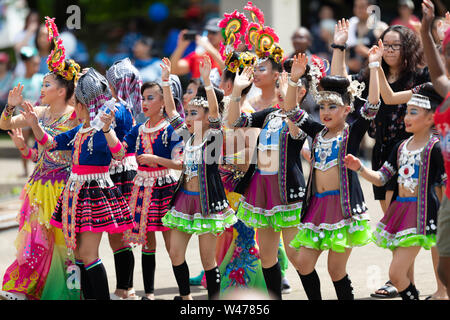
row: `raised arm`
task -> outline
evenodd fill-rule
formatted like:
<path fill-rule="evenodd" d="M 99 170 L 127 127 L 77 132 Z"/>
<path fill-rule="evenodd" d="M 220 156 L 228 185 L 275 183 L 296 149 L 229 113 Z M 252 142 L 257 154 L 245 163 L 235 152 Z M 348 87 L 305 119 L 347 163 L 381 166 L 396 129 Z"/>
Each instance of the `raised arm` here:
<path fill-rule="evenodd" d="M 228 105 L 228 109 L 227 120 L 230 127 L 239 119 L 241 113 L 240 106 L 240 102 L 242 95 L 242 91 L 250 85 L 252 84 L 253 80 L 253 67 L 245 67 L 241 74 L 237 73 L 234 80 L 233 88 L 230 101 Z"/>
<path fill-rule="evenodd" d="M 347 77 L 348 75 L 345 62 L 346 54 L 345 48 L 348 37 L 349 21 L 345 19 L 341 19 L 335 26 L 335 30 L 334 35 L 333 44 L 335 47 L 333 49 L 333 54 L 330 69 L 330 75 L 338 75 Z"/>
<path fill-rule="evenodd" d="M 297 104 L 297 94 L 298 82 L 305 72 L 308 61 L 308 57 L 304 54 L 300 54 L 293 57 L 293 63 L 291 69 L 290 79 L 289 79 L 284 107 L 286 112 L 288 112 L 295 108 Z"/>
<path fill-rule="evenodd" d="M 161 77 L 162 81 L 163 95 L 164 102 L 166 114 L 167 114 L 169 119 L 175 118 L 178 114 L 172 92 L 170 84 L 171 65 L 171 61 L 167 58 L 162 58 L 163 64 L 160 65 L 162 69 L 162 73 Z"/>
<path fill-rule="evenodd" d="M 383 52 L 383 44 L 381 40 L 378 41 L 378 46 L 373 46 L 369 51 L 369 56 L 368 56 L 370 72 L 370 81 L 368 97 L 368 102 L 373 105 L 377 105 L 380 100 L 380 89 L 378 73 L 380 68 Z"/>
<path fill-rule="evenodd" d="M 441 59 L 433 40 L 431 28 L 434 17 L 434 4 L 429 0 L 423 0 L 422 5 L 423 18 L 422 19 L 422 26 L 420 31 L 426 60 L 429 68 L 431 78 L 434 88 L 442 97 L 446 97 L 446 96 L 450 90 L 450 81 L 447 77 L 446 69 Z M 446 110 L 441 110 L 442 112 Z"/>
<path fill-rule="evenodd" d="M 381 95 L 386 105 L 394 105 L 396 106 L 400 104 L 404 104 L 408 102 L 411 98 L 413 94 L 411 90 L 407 90 L 398 92 L 394 92 L 390 86 L 385 75 L 384 70 L 380 67 L 378 70 L 378 76 L 380 85 L 380 89 Z"/>
<path fill-rule="evenodd" d="M 19 83 L 16 87 L 9 91 L 8 97 L 7 104 L 0 118 L 0 129 L 5 130 L 9 130 L 18 128 L 22 128 L 27 126 L 27 122 L 24 118 L 22 114 L 15 116 L 13 116 L 14 111 L 17 106 L 21 106 L 24 101 L 22 93 L 24 86 Z"/>
<path fill-rule="evenodd" d="M 189 65 L 186 60 L 182 59 L 182 57 L 185 51 L 189 45 L 190 41 L 184 39 L 184 35 L 187 31 L 188 30 L 183 30 L 179 33 L 178 37 L 177 46 L 170 58 L 170 61 L 173 66 L 173 71 L 172 69 L 173 74 L 178 75 L 183 75 L 189 73 Z"/>
<path fill-rule="evenodd" d="M 209 107 L 209 119 L 217 119 L 220 117 L 217 98 L 215 92 L 215 91 L 210 79 L 211 67 L 211 60 L 209 56 L 205 54 L 200 62 L 199 66 L 199 70 L 204 83 Z"/>

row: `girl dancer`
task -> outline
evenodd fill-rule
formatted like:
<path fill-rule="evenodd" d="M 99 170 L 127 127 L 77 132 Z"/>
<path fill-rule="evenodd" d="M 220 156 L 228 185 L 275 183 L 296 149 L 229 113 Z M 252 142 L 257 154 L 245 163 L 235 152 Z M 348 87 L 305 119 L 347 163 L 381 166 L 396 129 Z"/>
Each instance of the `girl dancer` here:
<path fill-rule="evenodd" d="M 393 251 L 393 257 L 389 271 L 389 277 L 393 284 L 397 288 L 403 300 L 418 300 L 419 296 L 416 288 L 408 276 L 408 271 L 413 263 L 421 247 L 428 249 L 435 245 L 436 239 L 437 213 L 439 206 L 439 200 L 435 190 L 435 184 L 443 184 L 447 178 L 444 171 L 444 166 L 438 138 L 432 133 L 433 119 L 433 114 L 442 99 L 434 90 L 430 82 L 419 90 L 418 94 L 414 94 L 408 104 L 405 120 L 405 126 L 407 131 L 413 134 L 410 138 L 397 144 L 394 148 L 389 158 L 380 170 L 376 171 L 365 168 L 357 158 L 350 154 L 344 160 L 346 167 L 360 173 L 362 177 L 377 185 L 382 185 L 398 173 L 397 186 L 394 191 L 394 199 L 391 203 L 384 217 L 378 224 L 374 234 L 374 241 L 379 246 Z"/>
<path fill-rule="evenodd" d="M 113 127 L 119 141 L 123 142 L 125 136 L 131 129 L 134 123 L 134 117 L 132 116 L 141 112 L 141 93 L 140 91 L 142 82 L 138 71 L 132 64 L 130 60 L 127 58 L 116 62 L 106 72 L 106 77 L 108 81 L 112 96 L 119 102 L 116 105 L 117 110 L 114 114 L 114 123 Z M 119 233 L 108 234 L 110 245 L 113 251 L 116 276 L 116 289 L 112 296 L 113 299 L 138 299 L 133 289 L 134 254 L 131 247 L 122 240 L 123 235 Z M 133 180 L 136 174 L 137 166 L 134 151 L 126 154 L 124 158 L 120 161 L 112 159 L 110 167 L 111 179 L 128 202 L 130 198 L 133 185 Z"/>
<path fill-rule="evenodd" d="M 170 60 L 164 58 L 162 77 L 166 111 L 172 125 L 177 133 L 183 137 L 185 144 L 183 170 L 172 201 L 172 206 L 163 219 L 163 225 L 171 228 L 170 255 L 174 272 L 182 299 L 191 299 L 189 283 L 189 270 L 185 258 L 186 249 L 192 234 L 197 234 L 199 238 L 200 255 L 206 278 L 209 299 L 217 298 L 220 288 L 220 273 L 215 262 L 216 236 L 237 221 L 234 211 L 229 207 L 218 169 L 218 162 L 222 147 L 222 136 L 220 114 L 220 107 L 223 99 L 222 92 L 213 88 L 209 77 L 211 68 L 210 59 L 206 55 L 200 65 L 201 74 L 205 85 L 204 91 L 199 89 L 196 97 L 185 107 L 186 113 L 186 120 L 181 119 L 180 115 L 176 112 L 170 88 L 167 83 L 170 73 Z"/>
<path fill-rule="evenodd" d="M 19 232 L 16 240 L 17 248 L 17 258 L 7 270 L 4 276 L 1 296 L 8 299 L 56 299 L 60 300 L 79 299 L 80 294 L 76 284 L 72 280 L 73 276 L 70 272 L 73 266 L 72 258 L 67 255 L 67 249 L 61 231 L 50 226 L 50 220 L 60 194 L 64 187 L 70 172 L 70 153 L 66 151 L 49 152 L 41 146 L 36 149 L 31 149 L 24 144 L 19 150 L 24 158 L 36 160 L 36 166 L 24 189 L 22 206 L 19 215 Z M 33 109 L 44 131 L 52 137 L 71 129 L 79 123 L 74 112 L 74 108 L 68 104 L 73 94 L 80 69 L 74 60 L 59 61 L 60 53 L 64 51 L 62 43 L 58 41 L 58 46 L 50 55 L 48 61 L 49 73 L 45 76 L 41 92 L 41 101 L 46 107 L 40 106 Z M 18 85 L 9 92 L 8 103 L 0 119 L 0 128 L 4 130 L 11 130 L 27 127 L 27 121 L 23 114 L 12 117 L 15 107 L 24 105 L 22 94 L 23 86 Z M 52 31 L 52 35 L 57 36 L 57 30 L 52 19 L 47 19 L 47 26 Z"/>
<path fill-rule="evenodd" d="M 142 266 L 145 294 L 142 300 L 154 300 L 155 253 L 156 249 L 156 242 L 155 231 L 162 231 L 167 251 L 170 252 L 170 229 L 163 226 L 162 219 L 167 211 L 175 189 L 177 180 L 172 174 L 170 169 L 181 170 L 182 166 L 181 158 L 183 143 L 180 137 L 176 136 L 173 128 L 165 118 L 164 113 L 163 88 L 157 82 L 146 82 L 142 87 L 142 106 L 144 114 L 149 119 L 144 124 L 135 126 L 125 138 L 125 144 L 127 152 L 136 152 L 137 160 L 139 165 L 129 203 L 136 225 L 133 229 L 125 231 L 124 241 L 143 245 L 142 252 Z"/>
<path fill-rule="evenodd" d="M 263 129 L 259 135 L 253 161 L 246 174 L 236 187 L 235 192 L 243 195 L 237 214 L 239 219 L 247 225 L 258 229 L 258 240 L 260 248 L 260 257 L 267 289 L 276 299 L 281 299 L 281 270 L 278 255 L 278 251 L 280 240 L 280 231 L 283 230 L 283 238 L 285 243 L 290 242 L 296 233 L 296 227 L 299 223 L 300 214 L 305 185 L 300 158 L 300 154 L 306 135 L 291 123 L 287 122 L 286 116 L 278 108 L 267 108 L 252 114 L 240 113 L 237 98 L 241 96 L 242 90 L 251 84 L 252 68 L 245 68 L 242 74 L 235 76 L 233 91 L 228 113 L 228 122 L 235 127 L 253 127 Z M 271 47 L 256 53 L 260 58 L 267 57 L 259 63 L 257 68 L 280 68 L 280 63 L 283 51 L 276 43 Z M 295 259 L 296 251 L 286 247 L 288 259 L 298 268 Z M 260 33 L 260 39 L 273 35 L 266 29 L 262 29 Z M 255 74 L 255 78 L 262 80 L 258 70 Z M 260 49 L 265 46 L 255 46 Z M 261 195 L 261 189 L 266 191 Z"/>
<path fill-rule="evenodd" d="M 323 91 L 316 92 L 316 100 L 320 107 L 321 124 L 310 119 L 307 113 L 298 107 L 291 111 L 296 104 L 296 84 L 305 71 L 307 60 L 305 55 L 294 57 L 286 102 L 286 107 L 289 112 L 289 118 L 313 139 L 312 152 L 311 171 L 298 234 L 290 244 L 293 248 L 300 249 L 298 273 L 309 300 L 321 300 L 320 280 L 315 270 L 316 263 L 323 250 L 329 250 L 328 259 L 328 270 L 332 280 L 339 300 L 354 298 L 351 283 L 346 271 L 346 266 L 352 247 L 365 245 L 369 242 L 371 233 L 362 191 L 357 175 L 343 166 L 343 159 L 347 153 L 358 152 L 360 143 L 378 109 L 379 103 L 378 77 L 376 69 L 371 69 L 371 78 L 376 84 L 370 88 L 368 100 L 360 112 L 359 118 L 349 126 L 346 122 L 346 117 L 350 113 L 353 100 L 358 94 L 350 90 L 356 90 L 355 84 L 351 85 L 347 78 L 336 76 L 326 76 L 319 81 Z M 372 47 L 368 60 L 374 61 L 380 53 L 378 47 Z M 318 85 L 314 82 L 313 87 Z"/>
<path fill-rule="evenodd" d="M 105 269 L 98 255 L 98 249 L 103 232 L 118 233 L 125 231 L 133 226 L 132 216 L 127 203 L 120 191 L 112 182 L 109 173 L 109 167 L 112 157 L 119 160 L 125 156 L 123 147 L 110 126 L 113 116 L 105 113 L 101 116 L 104 126 L 101 133 L 90 127 L 90 123 L 98 113 L 99 109 L 107 100 L 111 98 L 106 79 L 92 68 L 80 78 L 75 92 L 76 98 L 76 111 L 83 124 L 65 133 L 52 137 L 45 133 L 37 121 L 36 113 L 28 107 L 25 115 L 37 139 L 39 144 L 50 151 L 59 150 L 72 150 L 72 169 L 68 182 L 59 199 L 51 221 L 53 225 L 62 229 L 66 243 L 69 249 L 76 250 L 74 255 L 82 260 L 77 262 L 81 270 L 81 283 L 85 299 L 109 300 L 110 296 Z"/>

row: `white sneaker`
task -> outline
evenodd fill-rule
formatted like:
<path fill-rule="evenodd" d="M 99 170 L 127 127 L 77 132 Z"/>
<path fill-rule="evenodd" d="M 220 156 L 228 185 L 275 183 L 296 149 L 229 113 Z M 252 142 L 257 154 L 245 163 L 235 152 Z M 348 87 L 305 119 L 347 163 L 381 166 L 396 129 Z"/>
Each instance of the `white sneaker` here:
<path fill-rule="evenodd" d="M 0 289 L 0 300 L 27 300 L 26 296 L 25 294 L 8 292 L 6 291 L 1 291 Z"/>
<path fill-rule="evenodd" d="M 282 281 L 282 294 L 288 294 L 292 292 L 290 291 L 292 291 L 287 279 L 288 278 L 283 278 Z"/>
<path fill-rule="evenodd" d="M 114 293 L 110 293 L 110 299 L 113 300 L 125 300 L 121 297 L 120 297 Z"/>

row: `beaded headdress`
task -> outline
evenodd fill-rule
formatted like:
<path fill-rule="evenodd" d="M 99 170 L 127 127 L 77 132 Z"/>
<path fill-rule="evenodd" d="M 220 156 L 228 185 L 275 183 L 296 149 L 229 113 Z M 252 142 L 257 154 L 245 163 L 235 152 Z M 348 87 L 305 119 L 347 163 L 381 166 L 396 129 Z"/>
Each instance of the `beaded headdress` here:
<path fill-rule="evenodd" d="M 65 60 L 65 49 L 63 45 L 62 40 L 57 38 L 59 34 L 56 24 L 54 22 L 55 18 L 45 17 L 46 21 L 45 24 L 48 31 L 48 42 L 53 41 L 54 47 L 47 59 L 47 64 L 50 72 L 59 75 L 68 81 L 74 81 L 76 82 L 79 78 L 81 69 L 79 65 L 73 59 Z"/>

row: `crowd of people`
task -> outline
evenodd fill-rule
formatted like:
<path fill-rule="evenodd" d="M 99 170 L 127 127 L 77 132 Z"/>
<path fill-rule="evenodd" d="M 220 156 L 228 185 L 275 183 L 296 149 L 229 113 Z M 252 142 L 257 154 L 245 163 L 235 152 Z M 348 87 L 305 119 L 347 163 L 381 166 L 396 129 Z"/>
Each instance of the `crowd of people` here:
<path fill-rule="evenodd" d="M 422 0 L 422 20 L 412 16 L 412 1 L 401 1 L 400 17 L 392 26 L 380 23 L 368 28 L 368 0 L 355 0 L 354 18 L 335 20 L 332 11 L 322 6 L 321 23 L 310 31 L 302 26 L 291 35 L 295 53 L 285 54 L 275 30 L 266 25 L 263 12 L 249 1 L 244 8 L 207 22 L 203 37 L 181 30 L 176 47 L 170 57 L 156 58 L 151 55 L 152 39 L 141 37 L 133 43 L 134 60 L 124 57 L 115 61 L 103 72 L 91 67 L 82 68 L 75 57 L 65 55 L 64 39 L 49 16 L 39 29 L 39 21 L 30 20 L 31 29 L 46 35 L 45 50 L 19 45 L 24 77 L 15 79 L 3 65 L 8 58 L 0 54 L 0 81 L 11 81 L 11 89 L 1 92 L 6 104 L 0 119 L 0 129 L 7 130 L 23 158 L 36 164 L 22 193 L 16 257 L 3 276 L 0 298 L 14 300 L 155 299 L 156 233 L 161 231 L 179 291 L 176 300 L 192 300 L 190 285 L 205 285 L 209 299 L 219 299 L 239 288 L 256 289 L 277 301 L 293 286 L 301 286 L 309 300 L 322 300 L 316 264 L 322 252 L 328 253 L 328 271 L 339 301 L 355 299 L 347 265 L 353 248 L 374 244 L 392 252 L 388 281 L 372 297 L 420 300 L 414 277 L 414 261 L 421 248 L 430 250 L 438 290 L 427 299 L 448 299 L 450 291 L 450 233 L 448 132 L 450 95 L 450 13 L 437 18 L 432 0 Z M 102 234 L 107 232 L 114 261 L 117 288 L 111 294 L 105 267 L 98 252 Z M 192 235 L 197 236 L 203 272 L 192 279 L 185 257 Z M 138 297 L 134 289 L 134 246 L 141 246 L 144 297 Z M 378 199 L 384 215 L 372 231 L 365 198 Z M 374 140 L 370 169 L 360 157 L 365 135 Z M 288 281 L 285 272 L 289 265 L 296 269 L 300 282 Z M 373 184 L 373 195 L 362 191 L 360 177 Z M 186 75 L 191 78 L 184 91 L 179 77 Z M 193 40 L 198 48 L 186 56 L 185 51 Z M 26 27 L 21 42 L 31 41 Z M 320 33 L 323 43 L 314 40 L 313 34 Z M 47 70 L 38 73 L 44 58 Z M 304 174 L 303 165 L 310 165 L 310 174 Z M 34 145 L 27 144 L 32 132 Z"/>

